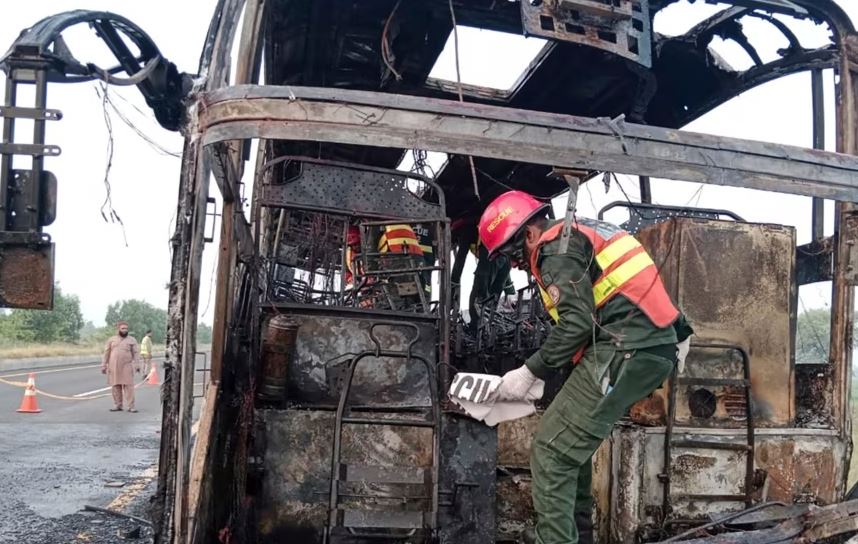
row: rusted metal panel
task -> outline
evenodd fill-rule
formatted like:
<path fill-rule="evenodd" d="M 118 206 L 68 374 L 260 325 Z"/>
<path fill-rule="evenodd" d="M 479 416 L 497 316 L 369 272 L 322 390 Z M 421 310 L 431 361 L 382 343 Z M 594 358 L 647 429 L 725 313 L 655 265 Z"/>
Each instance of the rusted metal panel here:
<path fill-rule="evenodd" d="M 53 308 L 53 300 L 54 288 L 53 277 L 54 243 L 37 246 L 26 246 L 10 245 L 0 246 L 0 307 L 35 309 L 42 309 L 49 310 Z"/>
<path fill-rule="evenodd" d="M 330 489 L 331 451 L 334 428 L 334 413 L 329 411 L 261 410 L 257 412 L 264 422 L 266 449 L 264 457 L 264 477 L 259 507 L 259 531 L 262 542 L 283 542 L 291 539 L 305 543 L 321 542 L 322 530 L 327 521 L 328 496 Z M 432 464 L 432 442 L 430 429 L 372 426 L 349 426 L 344 428 L 342 458 L 345 464 L 372 467 L 397 467 L 430 468 Z"/>
<path fill-rule="evenodd" d="M 750 354 L 751 381 L 755 426 L 787 426 L 795 419 L 792 349 L 794 341 L 791 324 L 794 314 L 794 231 L 790 227 L 684 218 L 676 218 L 643 230 L 637 235 L 659 267 L 667 288 L 691 322 L 696 334 L 691 342 L 716 341 L 742 347 Z M 683 424 L 718 427 L 743 427 L 742 414 L 744 410 L 741 392 L 726 384 L 718 387 L 684 386 L 677 389 L 677 421 Z M 741 361 L 728 350 L 691 349 L 683 377 L 740 379 L 742 375 Z M 650 401 L 656 413 L 647 415 L 652 422 L 661 422 L 664 404 Z M 701 405 L 700 396 L 708 391 L 714 403 L 711 412 Z M 724 248 L 729 248 L 733 258 L 723 259 Z M 666 395 L 666 388 L 656 393 L 660 396 Z M 640 404 L 635 410 L 646 412 Z"/>
<path fill-rule="evenodd" d="M 535 518 L 531 495 L 532 481 L 529 474 L 511 474 L 498 477 L 497 484 L 497 539 L 515 541 L 522 531 L 535 524 Z"/>
<path fill-rule="evenodd" d="M 600 527 L 599 534 L 600 541 L 607 538 L 608 542 L 634 542 L 637 536 L 637 532 L 642 520 L 642 493 L 647 491 L 642 482 L 644 458 L 647 448 L 646 435 L 641 428 L 630 426 L 616 427 L 610 438 L 612 445 L 611 489 L 610 524 L 606 527 Z"/>
<path fill-rule="evenodd" d="M 338 378 L 356 354 L 376 348 L 369 337 L 369 329 L 373 322 L 371 318 L 289 314 L 299 325 L 293 364 L 288 373 L 288 398 L 291 403 L 334 406 L 339 400 L 340 386 Z M 409 365 L 405 360 L 381 357 L 360 363 L 356 369 L 349 404 L 430 406 L 424 366 L 413 360 Z M 436 347 L 436 331 L 431 323 L 418 324 L 420 335 L 412 353 L 430 361 L 437 360 Z M 396 327 L 377 327 L 375 333 L 386 350 L 405 352 L 411 332 Z"/>
<path fill-rule="evenodd" d="M 207 93 L 204 107 L 197 109 L 197 125 L 204 145 L 242 138 L 261 138 L 314 141 L 402 148 L 412 148 L 580 169 L 601 170 L 774 191 L 858 202 L 858 158 L 796 147 L 719 137 L 601 119 L 586 118 L 381 93 L 317 88 L 240 85 Z"/>
<path fill-rule="evenodd" d="M 443 544 L 493 544 L 501 515 L 496 511 L 497 431 L 475 420 L 452 415 L 444 415 L 442 419 L 440 481 L 439 541 Z"/>
<path fill-rule="evenodd" d="M 527 417 L 500 423 L 498 427 L 498 465 L 503 467 L 520 468 L 529 468 L 531 443 L 540 420 L 541 414 L 533 414 Z"/>
<path fill-rule="evenodd" d="M 755 465 L 758 473 L 753 490 L 756 501 L 808 502 L 816 504 L 831 504 L 839 501 L 844 490 L 841 480 L 846 470 L 841 460 L 847 446 L 833 430 L 819 430 L 770 428 L 758 430 L 755 454 Z M 629 542 L 648 531 L 656 535 L 661 525 L 662 482 L 660 478 L 663 468 L 664 428 L 643 428 L 635 426 L 617 426 L 611 437 L 613 443 L 610 535 L 613 542 Z M 683 494 L 698 496 L 675 500 L 671 517 L 675 519 L 708 519 L 711 515 L 744 509 L 742 501 L 717 501 L 705 500 L 699 496 L 720 493 L 731 495 L 744 490 L 745 464 L 739 452 L 715 449 L 687 449 L 676 448 L 670 486 L 678 498 Z M 717 444 L 742 441 L 742 432 L 719 429 L 676 428 L 676 436 L 692 431 L 696 438 Z"/>
<path fill-rule="evenodd" d="M 612 492 L 611 483 L 613 475 L 613 441 L 609 439 L 602 443 L 593 456 L 592 461 L 592 490 L 594 501 L 594 534 L 596 541 L 602 544 L 608 543 L 611 512 L 611 496 Z"/>

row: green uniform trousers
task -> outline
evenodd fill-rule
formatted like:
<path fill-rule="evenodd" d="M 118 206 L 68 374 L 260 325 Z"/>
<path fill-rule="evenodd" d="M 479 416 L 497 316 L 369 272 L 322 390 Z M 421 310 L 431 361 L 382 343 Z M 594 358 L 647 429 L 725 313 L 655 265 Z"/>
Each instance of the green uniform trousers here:
<path fill-rule="evenodd" d="M 534 439 L 531 455 L 532 489 L 534 506 L 537 513 L 537 543 L 542 544 L 574 544 L 579 541 L 574 516 L 575 512 L 591 512 L 593 501 L 590 488 L 592 476 L 591 458 L 601 443 L 610 433 L 615 423 L 626 414 L 630 407 L 659 387 L 670 374 L 675 363 L 675 344 L 628 351 L 617 351 L 615 347 L 605 344 L 597 344 L 588 350 L 542 417 Z"/>

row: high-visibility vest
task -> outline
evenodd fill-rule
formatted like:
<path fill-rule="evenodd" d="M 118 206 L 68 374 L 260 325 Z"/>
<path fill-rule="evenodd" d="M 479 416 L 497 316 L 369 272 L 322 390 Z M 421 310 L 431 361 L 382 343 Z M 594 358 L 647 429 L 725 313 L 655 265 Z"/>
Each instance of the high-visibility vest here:
<path fill-rule="evenodd" d="M 412 229 L 416 236 L 420 247 L 427 261 L 434 260 L 434 255 L 433 238 L 431 230 L 422 224 L 416 224 Z"/>
<path fill-rule="evenodd" d="M 660 329 L 671 325 L 680 315 L 664 286 L 655 263 L 643 247 L 633 236 L 612 224 L 581 218 L 572 227 L 588 238 L 593 248 L 595 260 L 603 273 L 593 282 L 593 295 L 596 308 L 601 308 L 617 295 L 623 295 L 636 306 Z M 556 306 L 543 282 L 538 265 L 539 252 L 542 246 L 556 239 L 561 235 L 563 224 L 559 223 L 543 232 L 531 257 L 531 270 L 538 284 L 546 308 L 555 322 L 560 321 Z"/>
<path fill-rule="evenodd" d="M 141 356 L 151 356 L 152 348 L 152 343 L 150 337 L 144 336 L 140 345 L 141 351 Z"/>
<path fill-rule="evenodd" d="M 404 253 L 423 257 L 423 252 L 418 239 L 413 230 L 409 225 L 401 224 L 395 225 L 386 225 L 379 239 L 378 248 L 379 252 L 384 253 Z"/>

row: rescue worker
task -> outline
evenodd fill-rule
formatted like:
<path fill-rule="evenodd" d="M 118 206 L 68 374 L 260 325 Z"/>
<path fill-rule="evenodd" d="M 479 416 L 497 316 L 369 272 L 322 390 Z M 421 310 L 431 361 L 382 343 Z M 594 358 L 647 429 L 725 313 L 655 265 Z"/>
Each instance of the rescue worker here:
<path fill-rule="evenodd" d="M 469 312 L 471 323 L 476 327 L 481 307 L 490 300 L 500 298 L 501 294 L 511 297 L 516 295 L 516 291 L 510 275 L 511 266 L 508 259 L 504 256 L 498 256 L 492 259 L 484 245 L 479 243 L 477 226 L 473 223 L 460 218 L 451 225 L 453 243 L 457 246 L 451 275 L 451 279 L 454 295 L 454 300 L 458 302 L 460 290 L 460 281 L 466 259 L 469 252 L 477 259 L 477 264 L 474 274 L 474 279 L 469 300 Z"/>
<path fill-rule="evenodd" d="M 424 253 L 419 239 L 413 228 L 407 224 L 384 225 L 381 232 L 378 243 L 378 252 L 384 255 L 389 254 L 409 255 L 414 258 L 408 266 L 404 267 L 392 262 L 386 262 L 382 256 L 382 265 L 389 269 L 420 267 L 424 266 Z M 409 294 L 404 294 L 400 292 L 398 296 L 412 304 L 420 304 L 421 300 L 419 293 Z M 425 289 L 429 284 L 419 272 L 416 277 L 420 280 L 413 286 L 419 289 L 424 289 L 424 295 L 428 299 Z M 391 276 L 390 281 L 401 283 L 411 283 L 411 277 L 401 276 Z"/>
<path fill-rule="evenodd" d="M 547 205 L 520 191 L 509 191 L 496 198 L 485 210 L 479 224 L 479 236 L 491 255 L 506 255 L 516 267 L 530 271 L 538 283 L 545 305 L 556 324 L 544 344 L 520 367 L 505 374 L 496 397 L 505 400 L 522 400 L 535 381 L 570 363 L 577 365 L 542 417 L 532 445 L 531 460 L 533 504 L 537 513 L 536 532 L 524 539 L 542 544 L 570 544 L 592 541 L 591 457 L 615 424 L 634 403 L 650 395 L 670 375 L 677 358 L 677 330 L 686 342 L 690 331 L 666 291 L 654 262 L 635 238 L 612 224 L 579 218 L 573 223 L 566 252 L 559 253 L 563 221 L 549 222 L 546 217 Z"/>
<path fill-rule="evenodd" d="M 152 344 L 152 330 L 148 329 L 140 344 L 140 355 L 143 361 L 143 375 L 148 376 L 151 369 L 153 349 Z"/>
<path fill-rule="evenodd" d="M 410 225 L 404 224 L 396 224 L 394 225 L 385 225 L 379 238 L 378 249 L 380 253 L 404 253 L 420 257 L 424 256 L 419 239 Z"/>
<path fill-rule="evenodd" d="M 434 237 L 431 229 L 425 225 L 421 224 L 414 224 L 413 230 L 418 240 L 418 242 L 423 254 L 423 259 L 422 266 L 429 268 L 435 266 L 436 260 L 434 250 Z M 420 274 L 427 300 L 431 299 L 432 281 L 432 271 L 422 271 Z"/>

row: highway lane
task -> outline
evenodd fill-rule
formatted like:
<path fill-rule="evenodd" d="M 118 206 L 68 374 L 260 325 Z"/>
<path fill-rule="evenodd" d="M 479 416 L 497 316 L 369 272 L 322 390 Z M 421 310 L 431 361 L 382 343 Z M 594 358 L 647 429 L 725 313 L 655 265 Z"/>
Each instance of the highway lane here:
<path fill-rule="evenodd" d="M 111 412 L 112 402 L 109 390 L 97 391 L 108 386 L 98 364 L 34 370 L 38 404 L 43 412 L 37 414 L 17 413 L 24 391 L 23 387 L 8 383 L 26 383 L 29 371 L 0 372 L 0 505 L 0 542 L 66 542 L 66 536 L 93 529 L 79 526 L 91 519 L 77 512 L 86 504 L 107 507 L 133 483 L 152 477 L 155 473 L 160 437 L 160 387 L 141 383 L 136 389 L 136 406 L 139 413 Z M 159 379 L 163 382 L 163 370 L 158 360 Z M 202 394 L 202 385 L 197 384 L 195 394 Z M 195 399 L 195 412 L 199 410 L 200 399 Z M 144 381 L 144 376 L 135 374 L 135 378 Z M 117 488 L 106 485 L 126 484 Z M 197 367 L 203 367 L 200 356 Z"/>
<path fill-rule="evenodd" d="M 56 423 L 108 423 L 118 421 L 115 416 L 135 417 L 137 422 L 156 422 L 160 420 L 160 387 L 139 383 L 147 381 L 142 374 L 134 374 L 138 385 L 135 389 L 135 402 L 138 414 L 108 412 L 113 405 L 110 391 L 107 387 L 106 376 L 100 373 L 100 364 L 34 370 L 36 389 L 49 394 L 36 394 L 41 414 L 20 414 L 15 411 L 20 405 L 23 394 L 23 387 L 11 385 L 7 382 L 25 383 L 30 372 L 16 371 L 0 374 L 0 423 L 20 421 L 25 415 L 31 423 L 51 422 Z M 158 363 L 159 378 L 163 380 L 163 370 Z M 83 394 L 87 396 L 74 397 Z"/>

